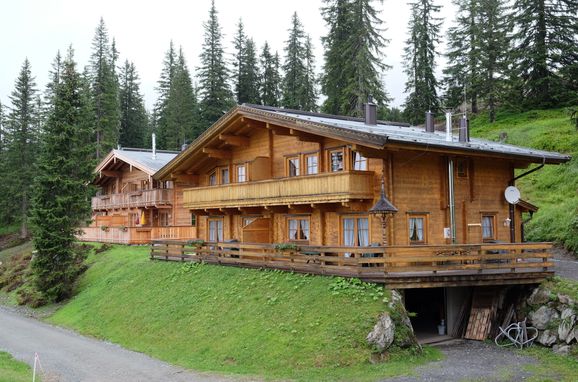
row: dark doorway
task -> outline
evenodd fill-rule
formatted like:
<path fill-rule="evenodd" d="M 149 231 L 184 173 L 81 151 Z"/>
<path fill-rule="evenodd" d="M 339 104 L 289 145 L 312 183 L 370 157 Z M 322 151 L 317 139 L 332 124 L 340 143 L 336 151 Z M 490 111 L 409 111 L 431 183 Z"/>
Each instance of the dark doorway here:
<path fill-rule="evenodd" d="M 421 288 L 417 289 L 405 289 L 405 307 L 408 312 L 413 313 L 410 319 L 413 327 L 418 339 L 430 336 L 438 336 L 438 327 L 444 319 L 444 326 L 447 326 L 445 299 L 445 292 L 444 288 Z"/>

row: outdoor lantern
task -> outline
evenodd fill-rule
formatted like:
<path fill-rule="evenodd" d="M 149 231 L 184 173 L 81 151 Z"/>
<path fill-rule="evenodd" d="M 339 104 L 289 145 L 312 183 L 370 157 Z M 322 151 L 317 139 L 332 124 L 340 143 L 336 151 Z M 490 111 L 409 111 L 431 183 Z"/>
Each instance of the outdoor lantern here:
<path fill-rule="evenodd" d="M 391 216 L 398 212 L 398 209 L 389 201 L 385 195 L 384 181 L 382 178 L 381 187 L 381 194 L 379 200 L 375 204 L 369 211 L 370 214 L 380 217 L 382 228 L 382 245 L 385 246 L 387 245 L 387 219 Z"/>

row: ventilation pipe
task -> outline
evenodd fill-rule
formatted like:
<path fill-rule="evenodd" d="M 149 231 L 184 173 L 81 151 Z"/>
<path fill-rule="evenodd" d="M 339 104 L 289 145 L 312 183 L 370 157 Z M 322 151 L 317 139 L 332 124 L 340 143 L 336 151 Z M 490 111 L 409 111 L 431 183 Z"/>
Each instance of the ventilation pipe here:
<path fill-rule="evenodd" d="M 454 176 L 454 164 L 452 158 L 448 158 L 448 195 L 449 203 L 450 225 L 451 244 L 456 243 L 456 233 L 455 210 L 455 199 Z M 452 140 L 452 112 L 446 112 L 446 141 L 451 142 Z"/>
<path fill-rule="evenodd" d="M 452 142 L 452 113 L 450 112 L 446 112 L 445 116 L 446 118 L 446 141 Z"/>
<path fill-rule="evenodd" d="M 368 125 L 373 125 L 373 126 L 377 125 L 377 107 L 375 103 L 373 103 L 371 97 L 369 97 L 368 101 L 365 105 L 365 124 Z"/>
<path fill-rule="evenodd" d="M 154 133 L 152 133 L 152 159 L 155 160 L 156 160 L 156 134 Z"/>
<path fill-rule="evenodd" d="M 434 115 L 431 111 L 427 111 L 429 112 L 426 112 L 425 131 L 429 133 L 434 133 L 435 129 L 434 120 Z"/>
<path fill-rule="evenodd" d="M 469 121 L 466 116 L 465 114 L 464 114 L 459 123 L 459 142 L 468 142 L 470 141 L 469 130 Z"/>

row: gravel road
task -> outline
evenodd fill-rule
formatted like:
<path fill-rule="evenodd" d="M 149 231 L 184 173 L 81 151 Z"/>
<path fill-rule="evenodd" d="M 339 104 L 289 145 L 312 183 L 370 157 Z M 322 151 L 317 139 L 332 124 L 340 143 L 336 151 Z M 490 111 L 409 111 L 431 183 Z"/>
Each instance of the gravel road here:
<path fill-rule="evenodd" d="M 576 280 L 578 280 L 578 259 L 567 251 L 560 248 L 553 248 L 553 256 L 554 268 L 556 275 L 565 278 Z"/>
<path fill-rule="evenodd" d="M 113 344 L 82 336 L 71 331 L 50 325 L 42 322 L 10 311 L 0 306 L 0 350 L 10 352 L 15 358 L 32 365 L 35 352 L 39 354 L 41 365 L 48 376 L 42 381 L 51 382 L 87 382 L 91 381 L 124 382 L 145 382 L 149 381 L 178 382 L 202 382 L 233 381 L 233 378 L 192 372 L 168 364 L 139 353 L 127 350 Z"/>

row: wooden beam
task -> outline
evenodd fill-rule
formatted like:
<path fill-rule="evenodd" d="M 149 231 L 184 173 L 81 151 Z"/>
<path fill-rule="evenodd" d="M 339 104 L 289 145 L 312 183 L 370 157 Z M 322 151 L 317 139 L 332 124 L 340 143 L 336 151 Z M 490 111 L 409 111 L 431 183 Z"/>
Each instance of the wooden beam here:
<path fill-rule="evenodd" d="M 198 175 L 193 174 L 179 173 L 171 173 L 171 178 L 173 181 L 185 184 L 192 185 L 198 185 Z"/>
<path fill-rule="evenodd" d="M 110 177 L 119 178 L 122 176 L 122 172 L 118 171 L 102 170 L 101 169 L 100 174 L 101 176 L 105 176 Z"/>
<path fill-rule="evenodd" d="M 211 158 L 222 159 L 228 159 L 232 158 L 232 153 L 229 151 L 220 150 L 211 148 L 204 148 L 203 147 L 202 152 L 206 154 Z"/>
<path fill-rule="evenodd" d="M 308 142 L 314 142 L 319 143 L 323 142 L 324 138 L 320 136 L 313 134 L 304 132 L 294 129 L 289 129 L 289 134 L 292 136 L 296 136 L 299 141 Z"/>
<path fill-rule="evenodd" d="M 244 136 L 240 136 L 228 134 L 219 134 L 219 139 L 232 146 L 249 146 L 249 141 L 250 143 L 249 137 Z"/>
<path fill-rule="evenodd" d="M 364 146 L 363 146 L 356 144 L 352 144 L 351 147 L 352 151 L 355 151 L 361 153 L 364 157 L 369 158 L 378 158 L 383 159 L 387 157 L 388 153 L 386 150 L 381 150 Z"/>

